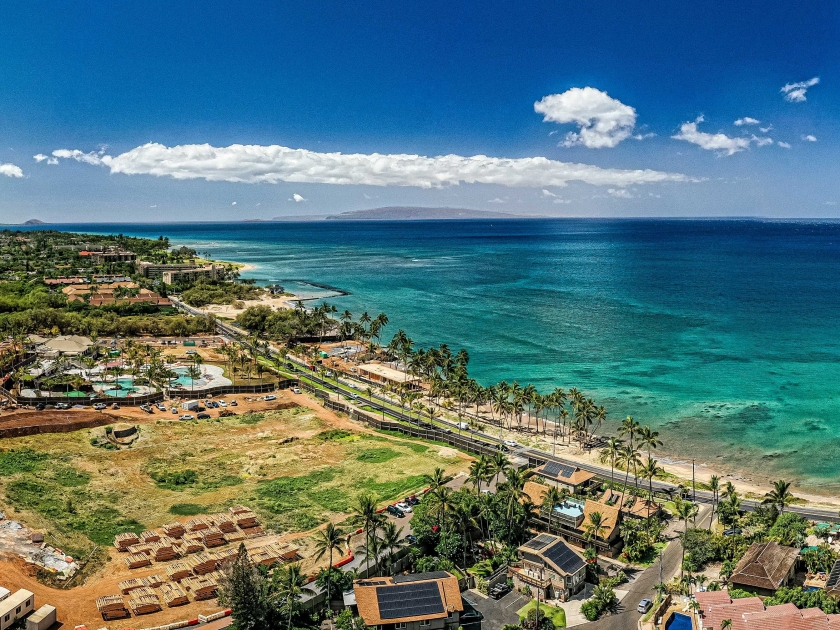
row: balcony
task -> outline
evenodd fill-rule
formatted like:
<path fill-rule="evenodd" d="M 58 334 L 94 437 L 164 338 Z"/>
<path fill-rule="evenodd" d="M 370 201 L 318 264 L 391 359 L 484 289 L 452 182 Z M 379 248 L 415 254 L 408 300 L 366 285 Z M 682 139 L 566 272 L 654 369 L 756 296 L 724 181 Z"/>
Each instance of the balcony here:
<path fill-rule="evenodd" d="M 539 574 L 519 568 L 513 568 L 520 581 L 534 587 L 541 589 L 547 589 L 551 584 L 551 580 L 547 579 L 542 579 Z"/>

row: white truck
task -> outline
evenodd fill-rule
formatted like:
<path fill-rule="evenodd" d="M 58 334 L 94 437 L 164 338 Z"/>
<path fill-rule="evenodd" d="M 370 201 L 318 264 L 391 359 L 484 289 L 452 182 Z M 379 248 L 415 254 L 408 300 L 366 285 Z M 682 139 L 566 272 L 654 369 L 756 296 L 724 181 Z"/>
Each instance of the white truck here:
<path fill-rule="evenodd" d="M 181 409 L 188 411 L 197 411 L 200 405 L 198 400 L 189 400 L 184 402 L 180 404 Z"/>

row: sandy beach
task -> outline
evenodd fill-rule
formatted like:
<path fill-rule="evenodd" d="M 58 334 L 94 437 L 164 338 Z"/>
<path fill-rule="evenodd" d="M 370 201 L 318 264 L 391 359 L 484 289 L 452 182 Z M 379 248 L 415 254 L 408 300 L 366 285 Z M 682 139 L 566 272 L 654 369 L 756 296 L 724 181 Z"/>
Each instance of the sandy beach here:
<path fill-rule="evenodd" d="M 232 305 L 216 305 L 212 304 L 197 309 L 206 314 L 212 314 L 219 317 L 234 319 L 248 307 L 261 305 L 268 306 L 275 310 L 295 308 L 295 302 L 299 299 L 296 295 L 288 295 L 278 296 L 265 295 L 257 300 L 245 300 L 240 302 L 245 305 L 243 308 L 236 308 Z"/>

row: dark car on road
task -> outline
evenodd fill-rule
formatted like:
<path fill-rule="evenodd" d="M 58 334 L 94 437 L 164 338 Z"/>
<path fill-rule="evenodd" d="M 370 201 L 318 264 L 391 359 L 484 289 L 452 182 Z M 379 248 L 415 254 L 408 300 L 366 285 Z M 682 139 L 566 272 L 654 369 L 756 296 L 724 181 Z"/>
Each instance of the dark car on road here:
<path fill-rule="evenodd" d="M 405 515 L 403 511 L 393 505 L 389 505 L 386 509 L 388 513 L 398 518 L 403 518 Z"/>
<path fill-rule="evenodd" d="M 469 608 L 460 615 L 459 620 L 462 625 L 467 625 L 481 622 L 484 618 L 481 612 L 473 608 Z"/>
<path fill-rule="evenodd" d="M 500 599 L 509 592 L 511 591 L 511 587 L 505 583 L 501 583 L 494 586 L 489 592 L 489 596 L 493 599 Z"/>
<path fill-rule="evenodd" d="M 210 414 L 204 413 L 199 413 L 197 416 L 198 419 L 209 419 L 211 418 Z"/>

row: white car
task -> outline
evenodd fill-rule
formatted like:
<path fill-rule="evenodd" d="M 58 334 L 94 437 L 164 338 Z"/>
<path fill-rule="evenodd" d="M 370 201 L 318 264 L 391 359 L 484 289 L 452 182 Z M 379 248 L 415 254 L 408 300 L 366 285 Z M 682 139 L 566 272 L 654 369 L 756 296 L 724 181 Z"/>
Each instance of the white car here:
<path fill-rule="evenodd" d="M 404 512 L 409 513 L 413 512 L 413 511 L 412 507 L 407 504 L 403 502 L 399 502 L 395 506 Z"/>
<path fill-rule="evenodd" d="M 161 411 L 166 411 L 167 408 L 165 404 L 161 403 L 159 403 L 155 406 Z"/>
<path fill-rule="evenodd" d="M 504 444 L 509 447 L 513 447 L 514 448 L 520 446 L 513 440 L 511 440 L 507 439 L 509 440 L 504 440 Z"/>
<path fill-rule="evenodd" d="M 228 403 L 227 402 L 223 400 L 219 400 L 218 403 L 221 407 L 227 407 L 228 405 Z"/>
<path fill-rule="evenodd" d="M 194 419 L 194 416 L 191 414 L 183 414 L 179 416 L 180 421 L 181 420 L 190 420 Z"/>
<path fill-rule="evenodd" d="M 293 387 L 292 390 L 293 393 L 297 394 L 301 394 L 301 392 L 300 388 L 296 387 Z"/>
<path fill-rule="evenodd" d="M 103 410 L 107 408 L 107 405 L 104 403 L 96 403 L 93 405 L 93 409 L 98 410 Z"/>
<path fill-rule="evenodd" d="M 277 397 L 274 395 L 267 395 L 264 400 L 267 401 L 272 401 L 277 400 Z"/>

